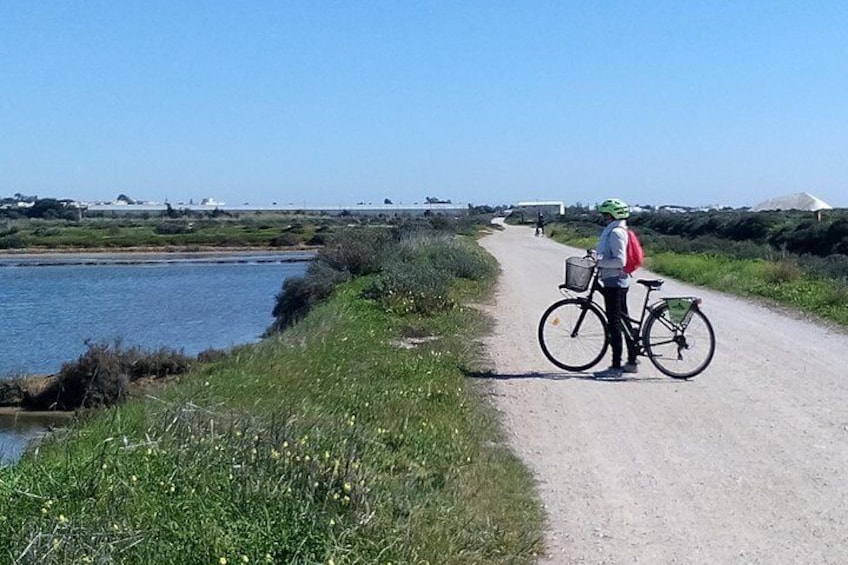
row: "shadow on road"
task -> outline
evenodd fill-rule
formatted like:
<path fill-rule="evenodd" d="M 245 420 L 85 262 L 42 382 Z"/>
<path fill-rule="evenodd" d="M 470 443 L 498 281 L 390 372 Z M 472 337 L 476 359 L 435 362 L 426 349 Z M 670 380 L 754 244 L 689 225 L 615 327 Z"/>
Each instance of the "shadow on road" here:
<path fill-rule="evenodd" d="M 577 380 L 614 383 L 619 382 L 638 382 L 651 383 L 666 382 L 668 383 L 679 382 L 671 379 L 653 376 L 642 376 L 630 374 L 617 378 L 608 378 L 596 377 L 593 373 L 569 372 L 537 372 L 506 374 L 500 374 L 489 371 L 464 371 L 465 376 L 472 379 L 497 381 L 502 380 L 539 379 L 557 381 Z"/>

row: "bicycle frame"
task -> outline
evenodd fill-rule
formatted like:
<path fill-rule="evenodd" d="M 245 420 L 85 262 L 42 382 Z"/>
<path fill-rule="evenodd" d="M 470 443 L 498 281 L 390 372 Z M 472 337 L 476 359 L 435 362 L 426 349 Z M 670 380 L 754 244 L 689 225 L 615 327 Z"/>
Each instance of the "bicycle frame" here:
<path fill-rule="evenodd" d="M 632 343 L 638 356 L 645 356 L 645 351 L 642 336 L 642 329 L 647 316 L 660 302 L 655 302 L 649 306 L 650 295 L 660 290 L 663 280 L 654 280 L 646 281 L 638 280 L 645 288 L 645 293 L 639 319 L 632 317 L 628 314 L 622 313 L 621 325 L 626 339 Z M 603 288 L 598 279 L 598 271 L 596 267 L 588 295 L 579 298 L 596 305 L 604 314 L 604 321 L 608 328 L 609 322 L 607 317 L 605 305 L 595 300 L 595 294 Z M 575 326 L 574 335 L 582 325 L 585 309 Z M 564 285 L 560 285 L 560 290 L 564 289 Z M 661 322 L 666 325 L 666 321 Z"/>

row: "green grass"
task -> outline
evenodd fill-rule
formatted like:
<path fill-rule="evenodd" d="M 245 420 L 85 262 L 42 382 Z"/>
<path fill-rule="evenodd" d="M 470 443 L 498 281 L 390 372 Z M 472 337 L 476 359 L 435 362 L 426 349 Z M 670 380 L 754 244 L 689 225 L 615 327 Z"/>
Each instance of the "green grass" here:
<path fill-rule="evenodd" d="M 238 350 L 224 360 L 196 370 L 173 385 L 149 391 L 147 397 L 83 417 L 66 435 L 49 442 L 14 466 L 0 470 L 0 561 L 26 563 L 448 563 L 532 563 L 541 543 L 542 515 L 530 476 L 505 445 L 493 413 L 465 372 L 476 368 L 479 346 L 471 336 L 480 334 L 486 324 L 476 311 L 458 306 L 429 317 L 395 316 L 360 296 L 367 278 L 345 285 L 291 330 Z M 477 296 L 492 284 L 464 281 L 453 290 L 457 301 Z M 433 337 L 415 345 L 401 346 L 404 336 Z"/>
<path fill-rule="evenodd" d="M 820 316 L 843 325 L 848 325 L 848 282 L 824 279 L 805 274 L 791 263 L 780 261 L 728 259 L 719 255 L 661 253 L 650 257 L 649 269 L 683 280 L 735 294 L 761 297 Z"/>
<path fill-rule="evenodd" d="M 566 226 L 566 225 L 555 223 L 548 226 L 547 230 L 549 239 L 550 238 L 570 246 L 582 249 L 593 249 L 597 246 L 598 240 L 597 235 L 590 237 Z"/>

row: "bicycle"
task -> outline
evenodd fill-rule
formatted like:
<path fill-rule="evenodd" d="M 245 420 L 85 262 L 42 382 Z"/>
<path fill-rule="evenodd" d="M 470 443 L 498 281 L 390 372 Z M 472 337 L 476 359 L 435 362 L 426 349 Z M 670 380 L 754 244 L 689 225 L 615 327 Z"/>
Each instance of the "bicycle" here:
<path fill-rule="evenodd" d="M 697 297 L 663 297 L 649 305 L 650 294 L 660 290 L 664 282 L 662 279 L 637 279 L 636 283 L 645 287 L 644 303 L 638 319 L 622 315 L 622 328 L 625 338 L 633 343 L 639 356 L 646 356 L 659 371 L 672 378 L 689 379 L 703 372 L 711 362 L 715 351 L 715 333 L 709 320 L 700 307 L 702 300 Z M 538 328 L 538 338 L 543 354 L 555 365 L 568 371 L 585 371 L 600 362 L 610 345 L 608 323 L 603 307 L 593 298 L 600 287 L 597 264 L 590 254 L 583 258 L 573 257 L 566 260 L 565 283 L 558 286 L 560 290 L 567 297 L 552 304 L 541 317 Z M 589 291 L 587 296 L 572 296 L 570 292 L 584 292 Z"/>

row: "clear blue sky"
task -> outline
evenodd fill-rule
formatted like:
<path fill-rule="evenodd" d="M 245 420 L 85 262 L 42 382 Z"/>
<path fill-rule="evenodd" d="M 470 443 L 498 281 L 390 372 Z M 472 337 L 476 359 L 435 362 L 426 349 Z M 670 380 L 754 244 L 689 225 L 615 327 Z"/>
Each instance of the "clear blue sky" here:
<path fill-rule="evenodd" d="M 3 0 L 0 13 L 0 197 L 19 193 L 68 198 L 112 200 L 122 192 L 136 199 L 182 201 L 211 197 L 225 202 L 335 204 L 423 201 L 427 196 L 477 204 L 507 204 L 528 198 L 590 203 L 615 195 L 632 203 L 747 206 L 773 196 L 808 191 L 837 207 L 848 207 L 848 1 L 653 1 L 649 2 L 483 1 L 136 1 Z"/>

